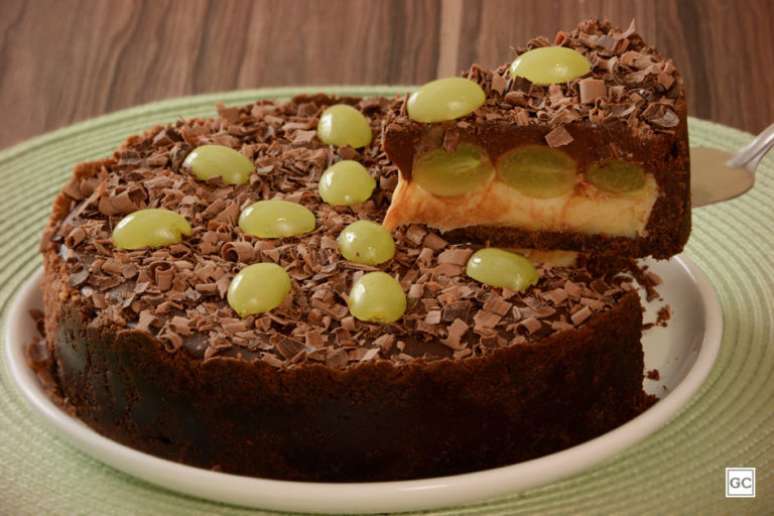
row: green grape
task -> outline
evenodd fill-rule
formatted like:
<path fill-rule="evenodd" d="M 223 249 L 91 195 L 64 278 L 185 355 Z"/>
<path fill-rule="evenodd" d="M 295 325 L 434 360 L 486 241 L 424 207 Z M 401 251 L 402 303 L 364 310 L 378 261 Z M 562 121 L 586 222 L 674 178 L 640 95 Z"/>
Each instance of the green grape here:
<path fill-rule="evenodd" d="M 364 275 L 354 284 L 350 292 L 348 302 L 350 311 L 354 317 L 362 321 L 384 323 L 392 323 L 401 318 L 406 309 L 407 303 L 405 294 L 399 282 L 391 276 L 383 272 L 372 272 Z"/>
<path fill-rule="evenodd" d="M 408 115 L 413 120 L 424 123 L 429 123 L 453 120 L 468 115 L 484 104 L 486 96 L 482 88 L 475 82 L 468 79 L 457 77 L 452 77 L 432 81 L 424 85 L 410 96 L 407 105 Z"/>
<path fill-rule="evenodd" d="M 587 74 L 591 69 L 591 65 L 588 59 L 582 54 L 570 48 L 553 46 L 533 49 L 516 58 L 511 65 L 510 72 L 513 77 L 521 76 L 538 85 L 558 84 L 568 82 Z"/>
<path fill-rule="evenodd" d="M 391 259 L 395 253 L 395 243 L 389 231 L 381 225 L 367 220 L 361 220 L 348 225 L 340 234 L 337 241 L 342 256 L 351 262 L 369 265 L 378 265 Z"/>
<path fill-rule="evenodd" d="M 598 188 L 605 191 L 613 193 L 623 193 L 632 192 L 640 189 L 645 186 L 645 172 L 641 167 L 635 164 L 621 160 L 610 160 L 599 163 L 595 163 L 590 166 L 586 173 L 587 180 Z"/>
<path fill-rule="evenodd" d="M 297 236 L 313 231 L 316 223 L 314 214 L 303 206 L 297 203 L 281 200 L 269 200 L 253 203 L 242 211 L 239 220 L 239 226 L 245 233 L 262 238 L 270 239 Z"/>
<path fill-rule="evenodd" d="M 156 248 L 181 243 L 183 235 L 191 235 L 192 231 L 190 224 L 181 214 L 165 209 L 143 209 L 134 212 L 121 219 L 112 232 L 112 240 L 115 247 L 119 249 L 127 249 Z"/>
<path fill-rule="evenodd" d="M 267 312 L 281 305 L 291 289 L 291 281 L 286 271 L 278 265 L 273 263 L 259 263 L 244 267 L 232 280 L 227 291 L 227 301 L 240 317 Z"/>
<path fill-rule="evenodd" d="M 334 206 L 349 206 L 362 203 L 369 199 L 376 185 L 375 180 L 369 174 L 366 168 L 358 162 L 350 160 L 343 160 L 328 168 L 320 178 L 319 191 L 321 198 L 327 203 Z"/>
<path fill-rule="evenodd" d="M 496 167 L 502 180 L 511 187 L 531 197 L 538 198 L 548 198 L 562 196 L 573 190 L 576 180 L 576 163 L 565 152 L 542 145 L 527 145 L 509 151 L 498 159 Z"/>
<path fill-rule="evenodd" d="M 185 168 L 189 169 L 197 179 L 205 181 L 220 176 L 225 184 L 239 185 L 247 183 L 254 169 L 253 163 L 245 156 L 232 148 L 220 145 L 209 144 L 198 147 L 188 154 L 183 164 Z"/>
<path fill-rule="evenodd" d="M 323 111 L 317 126 L 317 135 L 324 144 L 341 146 L 348 145 L 355 148 L 367 146 L 372 141 L 372 133 L 368 119 L 358 110 L 351 106 L 344 104 L 338 104 L 329 107 Z"/>
<path fill-rule="evenodd" d="M 447 152 L 443 149 L 435 149 L 423 154 L 416 159 L 412 171 L 412 179 L 425 190 L 437 196 L 449 197 L 463 195 L 480 190 L 488 184 L 494 174 L 494 169 L 488 156 L 484 150 L 474 145 L 462 143 L 453 152 Z"/>
<path fill-rule="evenodd" d="M 514 291 L 521 291 L 536 283 L 538 279 L 538 273 L 533 264 L 526 258 L 518 254 L 495 248 L 484 248 L 474 253 L 469 259 L 466 266 L 466 274 L 473 279 L 490 286 L 508 288 Z"/>

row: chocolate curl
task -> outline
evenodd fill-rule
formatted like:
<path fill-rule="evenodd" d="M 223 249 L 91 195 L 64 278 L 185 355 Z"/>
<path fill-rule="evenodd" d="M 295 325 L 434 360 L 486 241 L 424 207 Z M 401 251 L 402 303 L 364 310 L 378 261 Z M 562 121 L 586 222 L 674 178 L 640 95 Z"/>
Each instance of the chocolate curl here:
<path fill-rule="evenodd" d="M 567 130 L 563 126 L 559 126 L 554 129 L 545 135 L 545 139 L 547 143 L 550 147 L 554 148 L 569 144 L 573 141 L 573 138 Z"/>
<path fill-rule="evenodd" d="M 300 353 L 304 349 L 304 345 L 300 342 L 288 338 L 284 338 L 276 343 L 276 348 L 279 353 L 286 359 L 291 359 Z"/>
<path fill-rule="evenodd" d="M 151 265 L 154 280 L 160 291 L 164 292 L 171 288 L 174 277 L 174 270 L 171 264 L 164 262 L 158 262 Z"/>
<path fill-rule="evenodd" d="M 390 351 L 395 343 L 396 339 L 394 335 L 390 334 L 383 334 L 376 339 L 373 343 L 374 346 L 379 347 L 382 351 L 386 353 Z"/>
<path fill-rule="evenodd" d="M 677 126 L 680 122 L 679 118 L 673 110 L 666 106 L 661 104 L 650 104 L 642 114 L 642 116 L 654 125 L 665 128 L 672 128 Z"/>
<path fill-rule="evenodd" d="M 347 352 L 343 349 L 339 348 L 330 349 L 326 358 L 326 366 L 334 368 L 340 368 L 346 366 L 348 362 L 348 356 Z"/>
<path fill-rule="evenodd" d="M 453 350 L 460 350 L 465 348 L 464 344 L 462 344 L 461 339 L 469 329 L 469 325 L 460 319 L 455 319 L 448 328 L 448 334 L 447 339 L 443 340 L 442 343 Z"/>
<path fill-rule="evenodd" d="M 173 353 L 180 349 L 183 345 L 183 338 L 179 335 L 171 330 L 167 329 L 162 333 L 157 336 L 162 342 L 166 351 L 170 353 Z"/>
<path fill-rule="evenodd" d="M 200 293 L 205 295 L 209 295 L 216 294 L 218 290 L 216 283 L 212 282 L 208 283 L 197 283 L 195 286 L 195 290 Z"/>
<path fill-rule="evenodd" d="M 229 286 L 231 281 L 231 276 L 224 275 L 219 278 L 216 282 L 216 286 L 218 291 L 219 296 L 223 299 L 226 295 Z"/>
<path fill-rule="evenodd" d="M 115 275 L 122 274 L 123 270 L 123 266 L 118 261 L 111 259 L 107 259 L 101 266 L 101 270 L 106 273 Z"/>
<path fill-rule="evenodd" d="M 474 330 L 478 331 L 483 329 L 487 329 L 494 328 L 500 321 L 502 317 L 500 315 L 490 312 L 484 310 L 480 310 L 475 314 L 474 319 Z"/>
<path fill-rule="evenodd" d="M 156 323 L 157 319 L 150 309 L 145 309 L 140 312 L 138 321 L 136 325 L 136 329 L 142 331 L 149 331 L 150 326 Z"/>
<path fill-rule="evenodd" d="M 82 192 L 81 184 L 84 180 L 74 175 L 63 188 L 63 192 L 72 199 L 79 200 L 83 199 L 85 196 Z"/>
<path fill-rule="evenodd" d="M 483 310 L 494 313 L 502 317 L 506 315 L 510 311 L 512 304 L 505 301 L 502 297 L 498 295 L 493 293 L 487 299 L 483 306 Z"/>
<path fill-rule="evenodd" d="M 100 212 L 108 216 L 126 214 L 142 209 L 145 205 L 147 194 L 141 185 L 133 185 L 128 188 L 118 187 L 114 195 L 101 197 L 99 201 L 98 208 Z"/>
<path fill-rule="evenodd" d="M 72 229 L 65 238 L 65 244 L 68 248 L 73 249 L 79 245 L 86 237 L 86 233 L 83 228 L 77 227 Z"/>
<path fill-rule="evenodd" d="M 560 288 L 555 289 L 550 291 L 543 294 L 543 297 L 554 304 L 554 306 L 557 306 L 564 302 L 568 298 L 568 294 L 564 289 Z"/>
<path fill-rule="evenodd" d="M 606 87 L 604 81 L 597 79 L 587 78 L 579 81 L 580 99 L 583 104 L 592 104 L 596 99 L 604 97 L 606 94 Z"/>
<path fill-rule="evenodd" d="M 247 263 L 252 261 L 255 255 L 255 251 L 251 243 L 241 241 L 235 242 L 228 242 L 223 245 L 221 249 L 221 256 L 226 260 L 233 262 Z"/>
<path fill-rule="evenodd" d="M 579 325 L 591 316 L 592 312 L 588 306 L 584 306 L 584 307 L 573 314 L 571 316 L 572 323 L 575 325 Z"/>
<path fill-rule="evenodd" d="M 473 249 L 455 248 L 444 250 L 438 257 L 438 263 L 441 264 L 447 263 L 460 266 L 464 266 L 467 262 L 473 252 Z"/>
<path fill-rule="evenodd" d="M 517 324 L 517 329 L 524 329 L 528 334 L 532 334 L 541 328 L 542 324 L 537 318 L 533 317 L 528 317 L 530 318 L 525 319 Z"/>
<path fill-rule="evenodd" d="M 374 359 L 378 356 L 379 350 L 378 348 L 374 348 L 367 350 L 360 360 L 360 362 L 366 362 L 370 361 Z"/>

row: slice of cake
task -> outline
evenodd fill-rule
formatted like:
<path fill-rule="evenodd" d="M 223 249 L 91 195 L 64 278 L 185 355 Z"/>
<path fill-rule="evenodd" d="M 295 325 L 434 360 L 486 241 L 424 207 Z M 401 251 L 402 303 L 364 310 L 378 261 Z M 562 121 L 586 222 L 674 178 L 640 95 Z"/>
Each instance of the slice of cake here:
<path fill-rule="evenodd" d="M 486 242 L 503 246 L 572 250 L 639 257 L 667 258 L 682 251 L 690 230 L 689 153 L 685 94 L 682 80 L 673 63 L 645 44 L 632 25 L 625 32 L 612 27 L 608 22 L 584 21 L 573 32 L 558 32 L 552 43 L 543 37 L 531 40 L 513 63 L 490 71 L 474 66 L 460 78 L 440 80 L 426 85 L 391 114 L 384 132 L 384 149 L 400 170 L 400 180 L 384 223 L 389 229 L 417 222 L 443 231 L 446 238 Z"/>
<path fill-rule="evenodd" d="M 320 95 L 280 104 L 264 101 L 240 108 L 221 108 L 219 118 L 180 121 L 128 139 L 110 159 L 80 165 L 55 202 L 43 240 L 45 321 L 52 371 L 62 396 L 78 417 L 104 435 L 145 452 L 188 464 L 238 474 L 293 480 L 338 481 L 390 480 L 445 475 L 501 466 L 555 452 L 604 433 L 638 415 L 651 401 L 643 392 L 642 311 L 635 282 L 596 259 L 563 255 L 559 261 L 539 252 L 531 255 L 536 265 L 507 252 L 493 257 L 517 263 L 516 274 L 503 279 L 511 288 L 491 286 L 472 277 L 496 283 L 506 268 L 488 268 L 479 244 L 449 242 L 431 228 L 409 223 L 388 234 L 381 226 L 398 174 L 375 136 L 395 106 L 387 99 L 336 99 Z M 374 236 L 373 245 L 360 246 L 362 236 Z"/>

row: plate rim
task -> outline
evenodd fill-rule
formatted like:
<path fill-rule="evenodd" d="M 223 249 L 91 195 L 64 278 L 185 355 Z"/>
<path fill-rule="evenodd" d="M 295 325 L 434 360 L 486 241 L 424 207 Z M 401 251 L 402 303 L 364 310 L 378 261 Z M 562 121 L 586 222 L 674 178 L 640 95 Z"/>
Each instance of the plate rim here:
<path fill-rule="evenodd" d="M 623 450 L 639 442 L 674 419 L 689 403 L 708 377 L 718 356 L 722 339 L 723 315 L 716 292 L 705 273 L 688 257 L 682 254 L 671 259 L 689 275 L 701 298 L 704 320 L 704 334 L 694 363 L 679 384 L 654 406 L 628 422 L 600 436 L 570 448 L 521 463 L 485 470 L 449 476 L 397 481 L 353 483 L 318 483 L 277 480 L 242 476 L 202 469 L 155 457 L 108 439 L 60 409 L 46 396 L 26 363 L 20 339 L 16 338 L 26 316 L 27 304 L 23 302 L 36 287 L 42 276 L 42 267 L 38 267 L 18 288 L 9 302 L 4 320 L 5 356 L 6 368 L 14 388 L 20 393 L 35 415 L 56 438 L 61 438 L 85 454 L 113 468 L 163 488 L 198 498 L 245 507 L 286 511 L 351 513 L 408 511 L 467 505 L 558 481 L 608 461 Z"/>

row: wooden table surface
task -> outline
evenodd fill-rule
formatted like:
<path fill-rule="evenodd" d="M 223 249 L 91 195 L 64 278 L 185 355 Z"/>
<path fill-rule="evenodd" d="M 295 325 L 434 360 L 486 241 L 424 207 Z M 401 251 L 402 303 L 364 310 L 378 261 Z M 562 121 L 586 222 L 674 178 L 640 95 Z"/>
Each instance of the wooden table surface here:
<path fill-rule="evenodd" d="M 574 27 L 579 20 L 592 16 L 607 17 L 624 28 L 633 17 L 642 36 L 675 61 L 687 80 L 690 114 L 756 133 L 774 121 L 774 0 L 579 1 L 537 0 L 512 1 L 501 0 L 334 0 L 218 1 L 196 0 L 0 0 L 0 100 L 4 121 L 0 126 L 0 148 L 89 117 L 160 99 L 191 94 L 268 86 L 348 84 L 417 84 L 467 68 L 474 61 L 491 67 L 511 59 L 510 46 L 520 46 L 531 37 Z"/>

